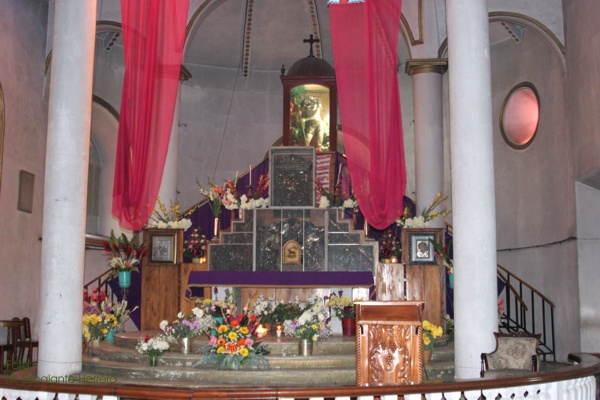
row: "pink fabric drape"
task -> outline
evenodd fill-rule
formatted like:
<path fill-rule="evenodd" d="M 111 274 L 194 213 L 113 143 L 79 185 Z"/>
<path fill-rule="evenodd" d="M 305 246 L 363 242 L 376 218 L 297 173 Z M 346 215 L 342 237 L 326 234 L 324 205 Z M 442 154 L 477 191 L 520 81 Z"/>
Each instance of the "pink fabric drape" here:
<path fill-rule="evenodd" d="M 133 230 L 143 228 L 152 212 L 159 190 L 171 132 L 184 44 L 189 0 L 121 0 L 125 71 L 122 96 L 114 182 L 112 213 L 119 221 L 121 227 Z"/>
<path fill-rule="evenodd" d="M 397 70 L 397 55 L 402 0 L 367 0 L 363 3 L 345 4 L 330 4 L 331 31 L 341 120 L 349 169 L 355 195 L 361 211 L 370 225 L 378 229 L 385 229 L 402 213 L 406 176 Z"/>

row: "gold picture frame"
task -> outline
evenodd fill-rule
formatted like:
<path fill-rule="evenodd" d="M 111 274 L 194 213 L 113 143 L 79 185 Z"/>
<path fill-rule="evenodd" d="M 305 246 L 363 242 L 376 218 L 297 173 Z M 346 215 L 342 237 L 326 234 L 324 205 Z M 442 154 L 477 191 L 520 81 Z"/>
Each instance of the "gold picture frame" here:
<path fill-rule="evenodd" d="M 158 265 L 177 264 L 179 261 L 179 246 L 181 245 L 179 242 L 179 230 L 173 229 L 153 229 L 148 231 L 149 242 L 148 253 L 148 265 Z"/>

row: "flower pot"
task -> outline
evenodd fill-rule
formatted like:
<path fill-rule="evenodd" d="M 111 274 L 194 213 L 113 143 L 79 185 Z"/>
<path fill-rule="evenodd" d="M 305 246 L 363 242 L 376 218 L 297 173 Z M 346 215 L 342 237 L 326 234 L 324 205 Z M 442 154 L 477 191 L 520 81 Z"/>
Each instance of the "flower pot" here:
<path fill-rule="evenodd" d="M 89 356 L 93 358 L 97 358 L 100 354 L 101 353 L 100 346 L 100 340 L 101 339 L 97 338 L 96 339 L 92 339 L 90 343 L 92 345 L 88 346 L 89 350 Z"/>
<path fill-rule="evenodd" d="M 193 264 L 200 264 L 200 262 L 201 258 L 197 257 L 199 258 L 192 258 L 191 260 Z"/>
<path fill-rule="evenodd" d="M 341 319 L 342 327 L 342 332 L 343 336 L 355 336 L 356 334 L 356 319 L 354 318 L 343 318 Z"/>
<path fill-rule="evenodd" d="M 312 355 L 313 351 L 313 341 L 310 339 L 299 339 L 298 342 L 298 352 L 300 356 L 304 356 L 304 357 Z"/>
<path fill-rule="evenodd" d="M 158 361 L 159 355 L 150 355 L 149 358 L 149 363 L 150 367 L 156 367 L 158 365 Z"/>
<path fill-rule="evenodd" d="M 448 284 L 451 289 L 454 289 L 454 274 L 452 273 L 448 275 Z"/>
<path fill-rule="evenodd" d="M 431 361 L 432 355 L 433 350 L 424 350 L 423 352 L 424 364 L 429 365 Z"/>
<path fill-rule="evenodd" d="M 105 339 L 103 340 L 108 341 L 112 341 L 114 340 L 114 336 L 115 332 L 114 330 L 109 330 L 106 335 Z"/>
<path fill-rule="evenodd" d="M 119 271 L 118 274 L 119 287 L 123 289 L 129 288 L 131 285 L 131 271 Z"/>
<path fill-rule="evenodd" d="M 219 236 L 220 228 L 220 218 L 218 217 L 214 217 L 213 236 L 213 240 L 218 240 Z"/>
<path fill-rule="evenodd" d="M 179 351 L 184 354 L 186 354 L 190 353 L 191 349 L 191 338 L 187 337 L 183 338 L 178 338 L 177 341 L 179 347 Z"/>

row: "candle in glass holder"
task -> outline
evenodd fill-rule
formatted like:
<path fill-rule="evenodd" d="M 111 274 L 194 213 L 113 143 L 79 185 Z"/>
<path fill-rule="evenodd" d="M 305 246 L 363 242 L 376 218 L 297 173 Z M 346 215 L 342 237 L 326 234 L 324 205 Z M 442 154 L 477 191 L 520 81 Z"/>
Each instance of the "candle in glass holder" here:
<path fill-rule="evenodd" d="M 276 333 L 277 337 L 281 337 L 283 333 L 283 327 L 281 323 L 279 322 L 277 322 L 276 329 Z"/>
<path fill-rule="evenodd" d="M 262 324 L 258 324 L 260 325 L 256 328 L 256 335 L 259 339 L 265 337 L 268 332 L 268 331 Z"/>

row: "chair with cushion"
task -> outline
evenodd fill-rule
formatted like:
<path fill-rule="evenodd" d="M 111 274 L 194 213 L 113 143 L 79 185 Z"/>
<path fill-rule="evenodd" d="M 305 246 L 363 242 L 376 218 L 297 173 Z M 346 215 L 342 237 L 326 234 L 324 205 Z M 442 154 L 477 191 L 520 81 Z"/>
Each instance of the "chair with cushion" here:
<path fill-rule="evenodd" d="M 541 335 L 539 334 L 534 335 L 527 332 L 512 333 L 508 334 L 495 332 L 496 342 L 496 349 L 491 353 L 481 353 L 481 369 L 480 376 L 483 377 L 519 375 L 524 373 L 537 372 L 538 368 L 537 349 Z"/>

